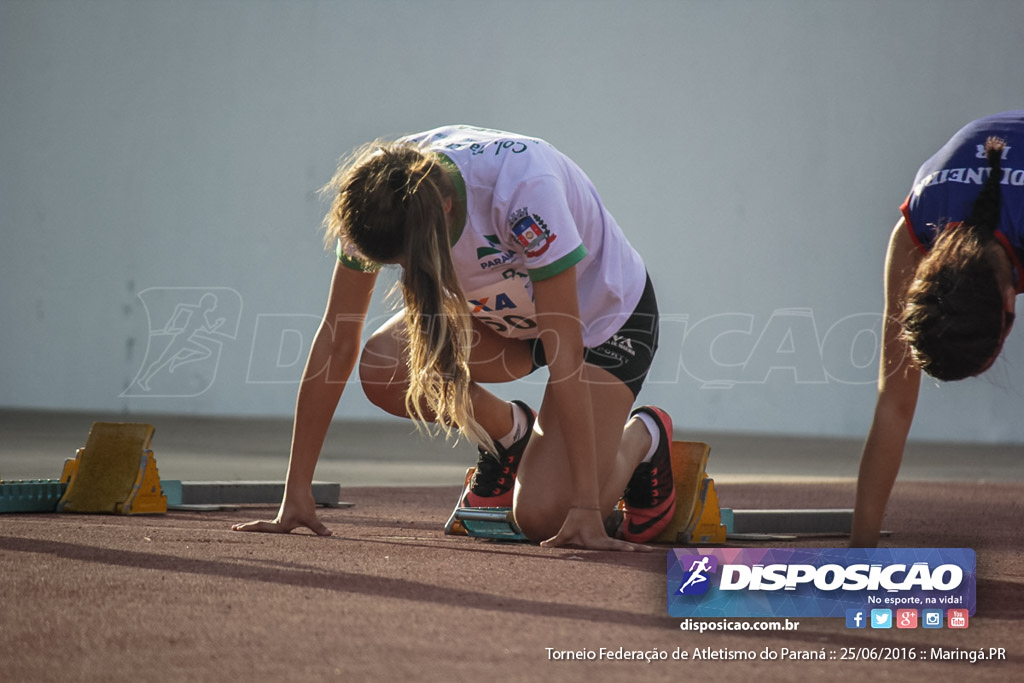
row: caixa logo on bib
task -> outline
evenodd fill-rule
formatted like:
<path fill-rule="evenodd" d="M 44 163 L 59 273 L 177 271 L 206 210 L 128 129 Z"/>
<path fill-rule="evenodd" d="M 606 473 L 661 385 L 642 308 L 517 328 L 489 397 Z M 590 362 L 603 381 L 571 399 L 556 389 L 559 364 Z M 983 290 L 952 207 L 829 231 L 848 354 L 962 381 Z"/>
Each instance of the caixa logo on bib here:
<path fill-rule="evenodd" d="M 845 617 L 847 609 L 893 608 L 957 608 L 975 612 L 976 558 L 972 549 L 926 549 L 904 548 L 865 549 L 679 549 L 668 552 L 667 583 L 667 604 L 669 615 L 676 617 Z"/>

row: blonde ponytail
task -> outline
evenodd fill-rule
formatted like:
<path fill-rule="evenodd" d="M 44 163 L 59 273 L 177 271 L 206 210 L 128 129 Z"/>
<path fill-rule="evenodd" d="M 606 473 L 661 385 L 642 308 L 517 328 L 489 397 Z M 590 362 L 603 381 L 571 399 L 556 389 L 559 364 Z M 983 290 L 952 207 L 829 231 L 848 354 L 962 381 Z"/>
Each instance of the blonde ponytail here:
<path fill-rule="evenodd" d="M 404 268 L 400 285 L 404 301 L 408 351 L 405 405 L 407 414 L 421 426 L 435 419 L 447 437 L 454 428 L 479 445 L 492 449 L 492 440 L 474 418 L 470 394 L 469 360 L 472 342 L 472 320 L 452 261 L 446 210 L 447 201 L 454 201 L 454 188 L 441 163 L 412 146 L 378 141 L 359 149 L 325 189 L 334 192 L 334 204 L 325 221 L 326 241 L 353 245 L 364 257 L 379 262 L 400 262 Z"/>

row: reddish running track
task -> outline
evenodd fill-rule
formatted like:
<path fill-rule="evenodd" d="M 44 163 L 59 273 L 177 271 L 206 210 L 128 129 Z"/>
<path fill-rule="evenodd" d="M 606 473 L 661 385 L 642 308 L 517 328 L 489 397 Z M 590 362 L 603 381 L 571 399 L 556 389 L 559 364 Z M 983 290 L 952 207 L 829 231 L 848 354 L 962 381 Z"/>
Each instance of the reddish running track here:
<path fill-rule="evenodd" d="M 966 631 L 852 631 L 840 619 L 802 619 L 796 632 L 693 633 L 680 630 L 681 620 L 666 615 L 666 546 L 651 553 L 622 554 L 539 547 L 444 536 L 441 528 L 459 491 L 455 488 L 344 488 L 342 498 L 357 504 L 351 509 L 324 509 L 320 515 L 335 533 L 329 538 L 248 534 L 229 531 L 231 523 L 274 514 L 269 508 L 210 513 L 177 512 L 151 517 L 27 514 L 0 514 L 0 679 L 7 681 L 587 681 L 762 681 L 841 676 L 860 679 L 914 681 L 1009 680 L 1024 668 L 1024 578 L 1022 486 L 1014 484 L 897 483 L 885 525 L 894 532 L 884 545 L 904 547 L 971 547 L 978 552 L 977 612 Z M 548 651 L 653 650 L 717 653 L 724 651 L 832 652 L 860 648 L 1006 648 L 1003 662 L 825 661 L 573 661 L 553 659 Z M 735 508 L 852 507 L 853 485 L 719 485 L 721 505 Z M 842 538 L 801 539 L 800 547 L 841 547 Z"/>

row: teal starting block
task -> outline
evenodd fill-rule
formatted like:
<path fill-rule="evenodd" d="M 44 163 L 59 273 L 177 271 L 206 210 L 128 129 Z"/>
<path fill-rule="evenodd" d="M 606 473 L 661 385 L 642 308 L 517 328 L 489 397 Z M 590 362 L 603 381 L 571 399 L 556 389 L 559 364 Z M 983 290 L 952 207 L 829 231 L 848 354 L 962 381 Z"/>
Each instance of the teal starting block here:
<path fill-rule="evenodd" d="M 445 533 L 498 540 L 524 542 L 528 540 L 515 523 L 511 508 L 480 508 L 460 507 L 455 510 L 445 527 Z"/>
<path fill-rule="evenodd" d="M 67 482 L 59 480 L 16 480 L 0 482 L 0 513 L 45 512 L 55 512 L 58 502 L 67 488 Z"/>

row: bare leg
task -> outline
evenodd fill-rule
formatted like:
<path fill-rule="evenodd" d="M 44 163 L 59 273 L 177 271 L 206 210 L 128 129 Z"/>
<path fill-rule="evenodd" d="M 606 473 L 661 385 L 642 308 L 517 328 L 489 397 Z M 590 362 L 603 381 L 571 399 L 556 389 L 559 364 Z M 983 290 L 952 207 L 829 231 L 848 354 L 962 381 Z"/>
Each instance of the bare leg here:
<path fill-rule="evenodd" d="M 480 386 L 477 382 L 494 383 L 511 381 L 527 375 L 532 367 L 527 343 L 517 340 L 500 337 L 484 325 L 474 320 L 475 339 L 470 361 L 470 371 L 474 382 L 469 391 L 476 420 L 493 439 L 501 438 L 513 428 L 512 405 Z M 404 312 L 399 312 L 375 332 L 365 345 L 359 367 L 360 379 L 365 393 L 370 401 L 390 414 L 402 417 L 408 417 L 405 405 L 407 378 Z"/>
<path fill-rule="evenodd" d="M 519 466 L 514 504 L 517 522 L 530 539 L 538 542 L 552 537 L 558 532 L 568 512 L 573 495 L 573 486 L 564 444 L 573 436 L 561 431 L 560 424 L 545 407 L 546 400 L 540 410 L 537 427 Z M 607 371 L 587 364 L 586 368 L 597 432 L 600 505 L 609 513 L 613 510 L 635 469 L 650 447 L 651 437 L 645 425 L 637 419 L 627 421 L 634 399 L 631 390 Z M 474 383 L 470 391 L 476 419 L 492 438 L 501 438 L 513 428 L 513 418 L 510 404 L 477 384 L 512 381 L 528 374 L 532 366 L 527 343 L 501 337 L 482 324 L 474 323 L 477 334 L 471 357 L 471 371 Z M 374 333 L 364 349 L 359 369 L 364 391 L 371 402 L 394 415 L 406 417 L 404 398 L 407 384 L 403 313 L 398 313 Z"/>
<path fill-rule="evenodd" d="M 557 420 L 552 420 L 542 404 L 538 419 L 538 427 L 526 450 L 517 475 L 514 507 L 517 524 L 530 539 L 537 542 L 550 538 L 557 534 L 568 512 L 573 495 L 573 485 L 564 444 L 574 435 L 562 432 Z M 601 508 L 610 514 L 620 498 L 634 470 L 650 447 L 651 438 L 645 425 L 637 419 L 626 422 L 635 397 L 627 387 L 604 370 L 588 365 L 586 369 L 594 413 L 594 422 L 596 429 L 597 459 Z"/>

